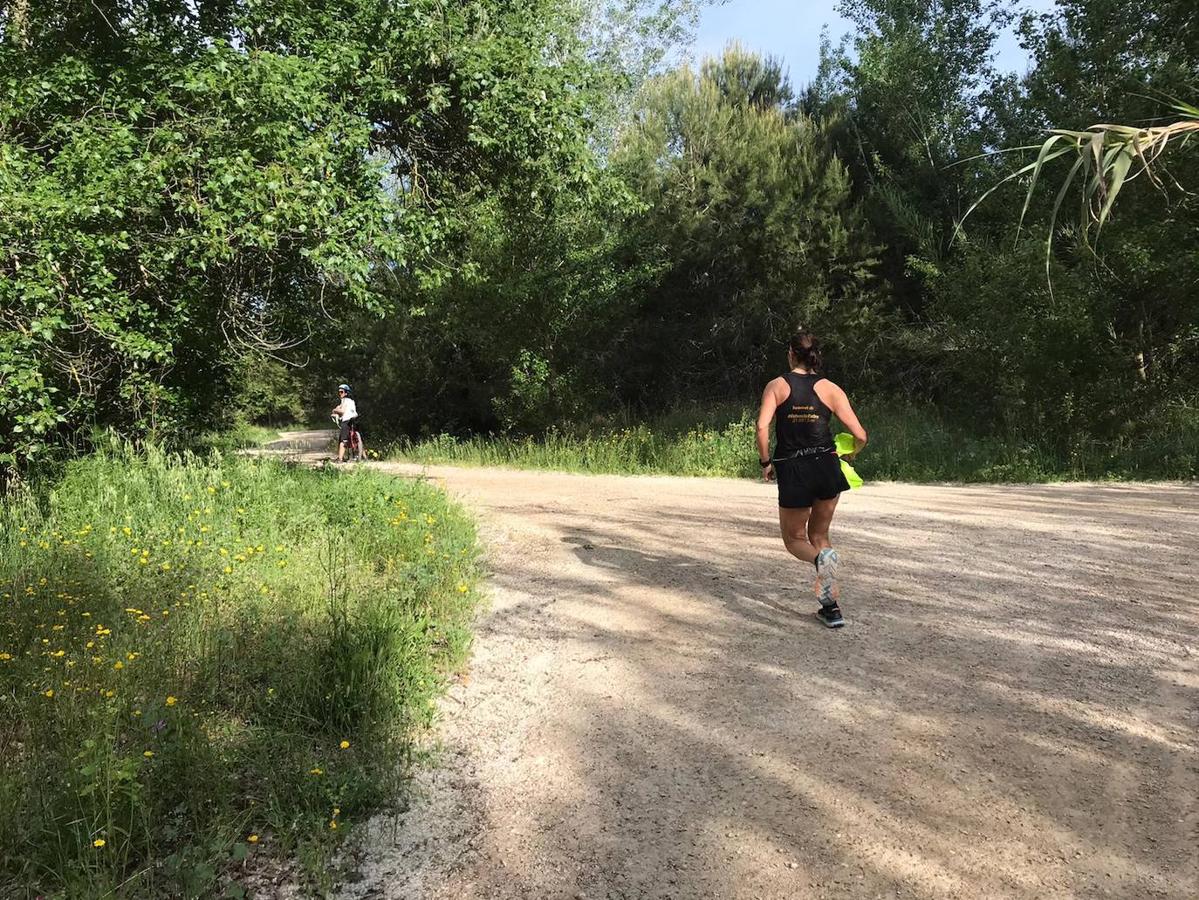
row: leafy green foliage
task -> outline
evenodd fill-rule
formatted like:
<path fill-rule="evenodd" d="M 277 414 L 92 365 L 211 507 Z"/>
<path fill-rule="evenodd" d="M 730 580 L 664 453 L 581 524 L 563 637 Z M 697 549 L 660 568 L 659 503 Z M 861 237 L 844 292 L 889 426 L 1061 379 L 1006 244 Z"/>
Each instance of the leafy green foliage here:
<path fill-rule="evenodd" d="M 322 3 L 161 3 L 146 6 L 49 0 L 5 21 L 0 53 L 0 284 L 0 465 L 35 456 L 51 443 L 74 440 L 87 423 L 113 423 L 134 434 L 165 434 L 204 420 L 230 390 L 231 370 L 244 350 L 288 348 L 352 309 L 383 313 L 391 297 L 374 289 L 380 277 L 436 281 L 435 254 L 455 225 L 453 210 L 464 194 L 506 181 L 560 188 L 586 176 L 588 152 L 583 114 L 591 70 L 560 3 L 536 0 L 527 3 L 352 0 Z"/>
<path fill-rule="evenodd" d="M 732 47 L 694 73 L 686 67 L 651 83 L 613 161 L 644 206 L 626 226 L 628 257 L 656 260 L 659 272 L 630 311 L 633 326 L 617 338 L 625 350 L 615 384 L 619 395 L 636 402 L 685 399 L 697 392 L 728 396 L 735 392 L 756 393 L 763 375 L 778 366 L 777 349 L 799 323 L 826 333 L 851 355 L 857 333 L 876 329 L 880 322 L 870 284 L 875 253 L 852 195 L 850 179 L 822 129 L 791 106 L 791 93 L 777 64 Z"/>
<path fill-rule="evenodd" d="M 1067 0 L 1045 15 L 1025 15 L 1019 26 L 1034 63 L 1022 80 L 997 74 L 989 58 L 997 27 L 1011 17 L 1005 6 L 971 0 L 947 4 L 854 2 L 843 5 L 856 24 L 855 55 L 828 53 L 823 78 L 804 103 L 832 122 L 844 121 L 838 144 L 885 245 L 883 273 L 903 315 L 872 381 L 885 389 L 931 399 L 951 413 L 968 413 L 1014 443 L 1036 444 L 1060 460 L 1092 441 L 1122 448 L 1160 433 L 1156 424 L 1194 407 L 1199 360 L 1193 323 L 1193 198 L 1173 186 L 1199 184 L 1193 148 L 1181 147 L 1157 179 L 1132 177 L 1166 139 L 1186 129 L 1144 120 L 1168 111 L 1170 97 L 1193 96 L 1198 49 L 1182 2 L 1123 4 L 1102 0 Z M 1075 162 L 1081 198 L 1096 205 L 1077 219 L 1057 217 L 1068 169 Z M 1088 218 L 1105 222 L 1102 240 L 1088 248 Z M 988 152 L 1004 146 L 1024 148 L 1010 180 L 1011 156 Z M 1116 133 L 1110 126 L 1082 132 L 1095 122 L 1130 121 L 1132 130 Z M 1039 160 L 1035 152 L 1047 128 L 1060 129 Z M 1059 151 L 1062 182 L 1046 183 Z M 977 203 L 998 182 L 995 195 Z"/>
<path fill-rule="evenodd" d="M 16 3 L 0 22 L 0 203 L 0 370 L 0 466 L 39 456 L 54 445 L 85 446 L 90 423 L 119 423 L 127 434 L 191 436 L 236 413 L 267 418 L 321 405 L 338 380 L 354 382 L 372 433 L 537 433 L 619 415 L 652 417 L 700 397 L 741 402 L 782 365 L 782 337 L 798 323 L 817 329 L 830 347 L 830 372 L 854 394 L 896 397 L 972 419 L 980 432 L 1062 458 L 1095 440 L 1123 448 L 1199 404 L 1199 339 L 1194 284 L 1196 151 L 1159 120 L 1174 98 L 1195 97 L 1198 48 L 1189 0 L 1067 0 L 1017 23 L 1033 64 L 1023 77 L 997 72 L 992 57 L 997 35 L 1016 15 L 1003 0 L 844 0 L 854 31 L 840 46 L 827 45 L 817 82 L 796 92 L 774 62 L 734 48 L 696 68 L 670 67 L 698 7 L 694 0 L 524 0 L 520 3 L 362 0 L 125 3 Z M 1057 197 L 1032 152 L 1050 127 L 1095 149 L 1077 171 L 1105 227 L 1100 241 L 1053 213 Z M 1165 135 L 1177 149 L 1151 178 L 1134 176 Z M 965 212 L 1009 171 L 1023 169 L 969 216 Z"/>
<path fill-rule="evenodd" d="M 926 278 L 935 275 L 944 263 L 955 223 L 973 199 L 980 163 L 962 164 L 984 151 L 991 111 L 1006 89 L 990 62 L 997 31 L 1011 20 L 1002 0 L 971 0 L 887 2 L 883 0 L 844 0 L 839 9 L 857 28 L 845 46 L 826 49 L 820 77 L 807 93 L 804 104 L 810 114 L 828 122 L 840 155 L 854 178 L 856 194 L 865 199 L 865 210 L 883 248 L 883 271 L 901 309 L 914 316 L 922 313 Z"/>
<path fill-rule="evenodd" d="M 1123 434 L 1114 439 L 1095 439 L 1080 429 L 1061 442 L 1058 430 L 1022 428 L 992 433 L 972 422 L 946 414 L 934 404 L 866 397 L 855 406 L 862 420 L 869 423 L 871 444 L 854 463 L 856 470 L 868 481 L 950 481 L 984 483 L 1031 483 L 1065 479 L 1152 478 L 1195 479 L 1199 474 L 1199 416 L 1194 409 L 1176 408 L 1146 432 Z M 398 442 L 389 452 L 393 458 L 425 464 L 473 465 L 595 473 L 738 477 L 761 478 L 753 444 L 755 410 L 727 403 L 694 410 L 681 410 L 649 422 L 551 428 L 535 436 L 495 435 L 460 438 L 448 434 Z"/>
<path fill-rule="evenodd" d="M 477 573 L 473 527 L 442 494 L 425 486 L 364 473 L 338 475 L 245 460 L 139 458 L 121 452 L 78 460 L 47 497 L 20 496 L 0 506 L 0 681 L 6 724 L 0 731 L 0 794 L 7 813 L 0 822 L 0 894 L 80 897 L 208 897 L 237 884 L 259 857 L 297 850 L 326 869 L 338 838 L 386 798 L 399 799 L 414 736 L 432 720 L 432 700 L 464 653 Z"/>

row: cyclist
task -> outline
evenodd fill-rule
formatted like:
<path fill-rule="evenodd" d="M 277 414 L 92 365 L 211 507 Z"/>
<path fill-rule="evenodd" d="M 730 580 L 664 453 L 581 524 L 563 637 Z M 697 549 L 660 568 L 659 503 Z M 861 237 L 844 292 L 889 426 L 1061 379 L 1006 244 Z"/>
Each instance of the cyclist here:
<path fill-rule="evenodd" d="M 352 390 L 348 384 L 343 383 L 338 385 L 339 405 L 332 410 L 332 414 L 336 417 L 339 425 L 339 441 L 337 462 L 345 462 L 345 455 L 347 448 L 351 446 L 351 430 L 357 431 L 357 425 L 358 413 L 355 401 L 352 396 Z M 357 460 L 363 460 L 365 453 L 360 432 L 357 435 Z"/>

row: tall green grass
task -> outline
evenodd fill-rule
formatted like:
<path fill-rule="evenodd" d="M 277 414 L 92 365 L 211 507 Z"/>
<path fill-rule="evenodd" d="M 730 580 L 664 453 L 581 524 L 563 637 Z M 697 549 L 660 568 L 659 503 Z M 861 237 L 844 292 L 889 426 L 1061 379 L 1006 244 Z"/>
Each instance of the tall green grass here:
<path fill-rule="evenodd" d="M 694 428 L 673 435 L 649 425 L 594 431 L 564 431 L 554 429 L 539 437 L 481 436 L 459 440 L 447 434 L 417 442 L 400 442 L 389 454 L 394 458 L 420 462 L 549 469 L 598 473 L 665 474 L 705 476 L 733 476 L 753 474 L 759 468 L 753 458 L 753 424 L 743 420 L 730 423 L 720 429 Z"/>
<path fill-rule="evenodd" d="M 0 510 L 0 897 L 242 897 L 244 879 L 270 856 L 294 855 L 308 862 L 309 878 L 328 887 L 330 854 L 349 826 L 400 789 L 416 734 L 430 722 L 434 699 L 446 674 L 464 656 L 477 574 L 474 528 L 462 512 L 432 487 L 365 472 L 324 473 L 248 459 L 141 457 L 118 452 L 73 462 L 52 491 L 11 498 Z"/>
<path fill-rule="evenodd" d="M 1068 435 L 1048 439 L 1034 435 L 1001 435 L 980 433 L 971 422 L 952 420 L 930 405 L 866 401 L 856 408 L 870 435 L 870 444 L 854 466 L 866 480 L 1032 483 L 1061 480 L 1116 479 L 1193 479 L 1199 476 L 1199 411 L 1179 409 L 1158 423 L 1154 431 L 1108 442 Z M 759 477 L 753 410 L 724 405 L 705 411 L 684 411 L 648 424 L 551 429 L 543 435 L 520 437 L 499 435 L 458 438 L 448 435 L 397 443 L 388 454 L 393 458 L 431 464 L 485 465 L 602 473 Z"/>

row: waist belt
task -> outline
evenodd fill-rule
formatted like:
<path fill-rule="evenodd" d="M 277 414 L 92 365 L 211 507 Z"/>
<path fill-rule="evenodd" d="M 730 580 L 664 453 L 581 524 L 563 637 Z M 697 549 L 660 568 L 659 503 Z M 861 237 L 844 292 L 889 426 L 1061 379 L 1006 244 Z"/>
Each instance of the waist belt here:
<path fill-rule="evenodd" d="M 781 456 L 775 455 L 771 461 L 775 463 L 802 458 L 837 452 L 833 446 L 825 446 L 823 447 L 815 447 L 803 448 Z"/>

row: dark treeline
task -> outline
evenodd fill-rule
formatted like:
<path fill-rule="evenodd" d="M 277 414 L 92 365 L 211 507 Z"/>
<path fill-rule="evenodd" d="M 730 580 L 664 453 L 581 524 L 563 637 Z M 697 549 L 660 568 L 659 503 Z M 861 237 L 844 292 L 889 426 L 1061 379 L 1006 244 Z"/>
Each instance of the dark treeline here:
<path fill-rule="evenodd" d="M 1008 4 L 983 0 L 843 3 L 857 29 L 842 46 L 827 46 L 816 83 L 792 87 L 777 63 L 732 47 L 722 56 L 648 80 L 619 124 L 600 171 L 608 189 L 589 196 L 496 194 L 472 207 L 459 250 L 467 264 L 404 313 L 365 329 L 364 357 L 334 355 L 324 372 L 354 374 L 377 410 L 405 431 L 538 430 L 552 424 L 595 421 L 620 410 L 651 417 L 684 405 L 729 399 L 751 404 L 765 379 L 780 367 L 785 334 L 801 323 L 826 336 L 835 374 L 856 392 L 929 404 L 973 430 L 1037 444 L 1066 458 L 1084 446 L 1132 444 L 1194 435 L 1199 381 L 1199 234 L 1195 197 L 1141 180 L 1126 187 L 1116 214 L 1092 251 L 1079 239 L 1077 202 L 1071 194 L 1047 258 L 1051 209 L 1070 162 L 1046 173 L 1020 228 L 1027 181 L 1001 189 L 958 227 L 974 202 L 1034 154 L 993 152 L 1039 143 L 1051 127 L 1083 128 L 1100 121 L 1144 123 L 1169 113 L 1168 97 L 1195 97 L 1199 77 L 1199 39 L 1184 2 L 1122 3 L 1068 0 L 1051 15 L 1014 20 Z M 1032 59 L 1024 77 L 997 72 L 991 62 L 998 33 L 1016 26 Z M 1199 155 L 1184 147 L 1169 159 L 1169 182 L 1199 186 Z M 1194 473 L 1194 450 L 1166 461 L 1163 471 Z"/>
<path fill-rule="evenodd" d="M 14 331 L 0 346 L 0 377 L 19 388 L 0 437 L 21 452 L 12 424 L 41 410 L 45 442 L 61 442 L 97 420 L 144 431 L 166 416 L 178 430 L 194 429 L 233 398 L 256 416 L 283 416 L 320 403 L 336 380 L 353 380 L 373 426 L 397 433 L 531 432 L 730 401 L 748 405 L 781 363 L 785 336 L 800 323 L 825 336 L 831 370 L 854 393 L 936 411 L 973 432 L 1033 444 L 1065 461 L 1085 448 L 1173 443 L 1157 474 L 1195 475 L 1199 390 L 1199 199 L 1199 151 L 1182 145 L 1167 154 L 1157 185 L 1144 176 L 1128 184 L 1096 244 L 1083 240 L 1074 192 L 1053 225 L 1052 210 L 1070 160 L 1044 172 L 1024 214 L 1026 180 L 1005 185 L 967 217 L 974 203 L 1033 154 L 1048 129 L 1160 121 L 1174 99 L 1199 97 L 1199 41 L 1190 0 L 1062 0 L 1051 14 L 1019 16 L 1005 0 L 844 0 L 842 10 L 856 27 L 840 44 L 827 44 L 813 84 L 792 85 L 778 63 L 734 47 L 695 66 L 663 64 L 692 4 L 644 4 L 653 17 L 618 3 L 458 3 L 452 16 L 433 0 L 412 6 L 429 14 L 392 23 L 387 0 L 298 5 L 260 37 L 257 4 L 231 2 L 193 28 L 239 36 L 225 45 L 173 35 L 148 14 L 116 50 L 111 35 L 64 42 L 67 14 L 86 19 L 95 4 L 24 6 L 5 20 L 4 83 L 16 91 L 0 115 L 5 192 L 24 216 L 4 226 L 1 270 L 37 283 L 2 289 Z M 82 148 L 100 144 L 120 167 L 149 158 L 158 183 L 86 169 L 86 189 L 63 183 Z M 1026 75 L 998 72 L 992 63 L 997 36 L 1014 26 L 1032 58 Z M 90 67 L 74 99 L 48 102 L 36 86 L 80 69 Z M 64 292 L 120 300 L 108 332 Z M 127 134 L 109 151 L 112 125 L 93 122 L 95 93 L 111 98 Z M 104 270 L 56 287 L 54 261 L 74 255 Z M 98 213 L 39 198 L 33 191 L 106 197 Z M 149 71 L 158 79 L 114 86 L 113 69 Z M 74 232 L 46 236 L 38 202 Z M 68 304 L 61 321 L 46 322 L 45 303 Z M 319 158 L 321 178 L 296 177 Z"/>

